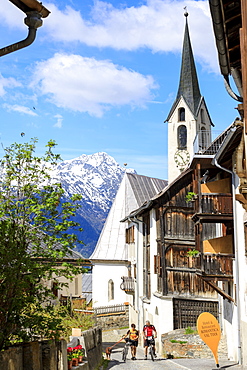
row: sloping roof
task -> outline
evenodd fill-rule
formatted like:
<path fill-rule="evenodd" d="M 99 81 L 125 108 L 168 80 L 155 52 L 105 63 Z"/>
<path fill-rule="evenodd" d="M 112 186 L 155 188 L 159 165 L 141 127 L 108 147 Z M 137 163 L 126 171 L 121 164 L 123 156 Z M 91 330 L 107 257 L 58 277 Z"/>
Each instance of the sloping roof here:
<path fill-rule="evenodd" d="M 148 200 L 153 196 L 160 191 L 166 186 L 167 186 L 167 182 L 168 181 L 155 178 L 151 178 L 146 176 L 134 174 L 132 173 L 127 173 L 127 176 L 132 188 L 134 195 L 139 206 L 143 203 Z"/>
<path fill-rule="evenodd" d="M 127 258 L 127 252 L 125 246 L 125 224 L 119 222 L 133 210 L 141 206 L 142 203 L 148 200 L 163 189 L 167 184 L 166 180 L 157 179 L 131 173 L 125 173 L 115 199 L 103 228 L 94 252 L 91 256 L 89 260 L 102 260 L 125 261 Z"/>

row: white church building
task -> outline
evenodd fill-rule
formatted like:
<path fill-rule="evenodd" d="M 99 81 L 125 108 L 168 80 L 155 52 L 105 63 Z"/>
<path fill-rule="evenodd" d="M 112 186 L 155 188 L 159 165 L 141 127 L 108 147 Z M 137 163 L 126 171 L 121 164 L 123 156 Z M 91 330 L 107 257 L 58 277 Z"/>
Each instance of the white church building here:
<path fill-rule="evenodd" d="M 133 296 L 127 294 L 120 287 L 123 282 L 122 277 L 130 277 L 129 282 L 131 284 L 132 278 L 130 266 L 136 264 L 134 250 L 131 250 L 126 243 L 126 238 L 134 238 L 134 234 L 129 233 L 126 236 L 126 224 L 120 221 L 126 217 L 131 211 L 140 207 L 143 203 L 147 201 L 153 196 L 158 193 L 167 185 L 167 181 L 126 172 L 124 176 L 103 228 L 95 249 L 90 258 L 92 265 L 92 298 L 94 307 L 121 304 L 125 302 L 133 303 Z"/>

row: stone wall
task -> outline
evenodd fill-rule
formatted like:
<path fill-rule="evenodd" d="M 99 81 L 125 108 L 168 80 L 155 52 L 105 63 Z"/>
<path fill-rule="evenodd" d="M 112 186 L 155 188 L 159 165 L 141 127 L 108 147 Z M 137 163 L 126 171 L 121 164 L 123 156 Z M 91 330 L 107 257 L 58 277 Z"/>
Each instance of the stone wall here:
<path fill-rule="evenodd" d="M 103 330 L 109 329 L 112 328 L 112 329 L 124 327 L 128 327 L 129 325 L 129 315 L 126 313 L 122 314 L 110 314 L 106 316 L 101 316 L 97 317 L 97 325 L 101 326 Z"/>
<path fill-rule="evenodd" d="M 213 358 L 212 352 L 207 345 L 203 342 L 198 334 L 185 334 L 185 329 L 179 329 L 162 335 L 161 338 L 164 356 L 167 357 L 173 356 L 175 358 Z M 227 350 L 226 339 L 223 335 L 220 340 L 218 351 L 218 358 L 227 358 Z"/>
<path fill-rule="evenodd" d="M 48 341 L 32 342 L 12 346 L 0 353 L 0 370 L 67 370 L 67 343 L 64 339 L 57 342 L 53 340 L 46 340 Z M 97 327 L 83 332 L 82 333 L 81 337 L 73 337 L 75 340 L 75 345 L 80 343 L 85 349 L 85 353 L 86 361 L 78 367 L 78 369 L 89 370 L 94 370 L 101 363 L 102 357 L 102 333 L 101 328 Z"/>
<path fill-rule="evenodd" d="M 4 351 L 0 352 L 0 369 L 9 370 L 67 370 L 67 344 L 65 340 L 61 340 L 56 343 L 53 339 L 48 341 L 24 343 L 10 347 Z"/>

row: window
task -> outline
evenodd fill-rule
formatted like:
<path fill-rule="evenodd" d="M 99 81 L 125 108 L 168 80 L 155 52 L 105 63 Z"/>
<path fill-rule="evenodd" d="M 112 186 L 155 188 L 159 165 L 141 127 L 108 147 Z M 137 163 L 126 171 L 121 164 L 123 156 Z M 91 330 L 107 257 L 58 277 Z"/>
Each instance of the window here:
<path fill-rule="evenodd" d="M 78 295 L 78 277 L 76 277 L 75 280 L 75 295 Z"/>
<path fill-rule="evenodd" d="M 126 230 L 126 242 L 127 244 L 134 243 L 135 239 L 134 238 L 134 226 L 131 227 L 127 229 Z"/>
<path fill-rule="evenodd" d="M 52 287 L 51 288 L 52 292 L 55 297 L 58 297 L 58 282 L 54 281 L 52 283 Z"/>
<path fill-rule="evenodd" d="M 112 279 L 111 278 L 108 282 L 108 301 L 113 300 L 114 298 L 114 283 Z"/>
<path fill-rule="evenodd" d="M 185 121 L 185 107 L 184 109 L 183 107 L 179 109 L 178 112 L 179 117 L 178 118 L 179 121 Z"/>
<path fill-rule="evenodd" d="M 201 122 L 204 123 L 205 123 L 205 114 L 203 109 L 201 109 Z"/>
<path fill-rule="evenodd" d="M 149 299 L 150 299 L 151 295 L 151 281 L 150 260 L 150 216 L 148 213 L 147 215 L 143 217 L 144 224 L 143 237 L 144 240 L 143 249 L 143 292 L 145 297 Z"/>
<path fill-rule="evenodd" d="M 178 127 L 177 134 L 177 138 L 178 148 L 181 149 L 186 149 L 187 145 L 187 129 L 185 125 L 181 125 Z"/>

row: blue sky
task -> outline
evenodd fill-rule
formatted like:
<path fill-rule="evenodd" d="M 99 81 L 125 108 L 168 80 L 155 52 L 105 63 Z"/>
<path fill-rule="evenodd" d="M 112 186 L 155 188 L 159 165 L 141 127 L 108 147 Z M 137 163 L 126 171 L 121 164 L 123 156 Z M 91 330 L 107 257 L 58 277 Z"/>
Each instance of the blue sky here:
<path fill-rule="evenodd" d="M 38 29 L 36 40 L 30 46 L 0 58 L 0 139 L 1 147 L 5 147 L 14 142 L 27 142 L 33 137 L 38 137 L 38 152 L 42 153 L 44 146 L 50 138 L 57 141 L 57 150 L 64 160 L 98 152 L 107 152 L 122 166 L 126 163 L 140 174 L 167 179 L 167 125 L 165 121 L 177 93 L 181 61 L 181 54 L 185 22 L 184 7 L 187 6 L 190 34 L 198 75 L 201 93 L 205 98 L 216 131 L 222 131 L 233 122 L 237 115 L 236 109 L 237 103 L 225 91 L 222 77 L 219 72 L 216 50 L 212 30 L 208 1 L 153 0 L 143 1 L 126 1 L 56 0 L 50 1 L 43 0 L 44 6 L 50 10 L 51 14 L 43 20 L 43 26 Z M 7 0 L 0 0 L 0 48 L 26 38 L 28 30 L 23 21 L 26 15 Z"/>

